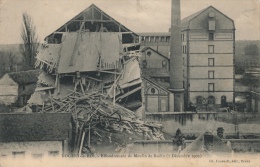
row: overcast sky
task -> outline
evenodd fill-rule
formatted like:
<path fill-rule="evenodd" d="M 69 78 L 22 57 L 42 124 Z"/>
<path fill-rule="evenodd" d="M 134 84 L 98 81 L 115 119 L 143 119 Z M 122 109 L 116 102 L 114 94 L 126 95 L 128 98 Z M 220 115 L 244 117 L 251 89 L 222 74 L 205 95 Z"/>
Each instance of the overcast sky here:
<path fill-rule="evenodd" d="M 170 20 L 171 0 L 0 0 L 0 44 L 20 43 L 21 41 L 20 35 L 21 27 L 22 13 L 26 12 L 31 15 L 36 26 L 38 35 L 41 41 L 47 36 L 73 17 L 89 6 L 93 3 L 102 10 L 134 32 L 167 32 L 170 26 Z M 181 17 L 183 18 L 211 5 L 219 10 L 235 21 L 236 31 L 236 39 L 241 40 L 260 40 L 260 0 L 181 0 Z"/>

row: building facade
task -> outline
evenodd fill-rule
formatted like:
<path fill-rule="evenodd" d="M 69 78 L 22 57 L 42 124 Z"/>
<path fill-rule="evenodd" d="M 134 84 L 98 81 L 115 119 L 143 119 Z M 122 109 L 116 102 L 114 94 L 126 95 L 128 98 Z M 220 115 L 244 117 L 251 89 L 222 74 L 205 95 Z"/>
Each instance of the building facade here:
<path fill-rule="evenodd" d="M 60 157 L 64 154 L 70 153 L 70 144 L 72 137 L 71 113 L 39 113 L 37 114 L 33 113 L 29 114 L 14 113 L 10 114 L 0 114 L 0 157 L 4 158 L 41 158 L 56 157 Z"/>
<path fill-rule="evenodd" d="M 158 33 L 138 33 L 138 34 L 140 37 L 141 44 L 141 48 L 144 48 L 149 47 L 158 52 L 169 58 L 170 56 L 170 32 L 162 32 Z"/>
<path fill-rule="evenodd" d="M 234 70 L 235 30 L 234 21 L 210 5 L 209 7 L 198 12 L 182 20 L 182 33 L 181 37 L 182 41 L 183 65 L 183 73 L 185 93 L 185 103 L 193 103 L 199 105 L 203 103 L 224 106 L 234 101 L 234 79 L 235 75 Z"/>
<path fill-rule="evenodd" d="M 182 41 L 182 52 L 183 62 L 183 84 L 185 91 L 185 105 L 186 107 L 191 103 L 200 105 L 201 103 L 206 104 L 211 104 L 220 106 L 224 106 L 234 101 L 234 81 L 235 75 L 234 66 L 235 44 L 235 30 L 234 21 L 213 7 L 210 6 L 198 12 L 183 19 L 181 23 L 182 29 L 181 39 Z M 139 33 L 141 40 L 141 47 L 150 47 L 165 56 L 169 56 L 170 48 L 170 33 Z"/>
<path fill-rule="evenodd" d="M 168 90 L 169 86 L 170 85 L 164 82 L 154 80 L 156 79 L 146 77 L 142 77 L 143 83 L 143 87 L 145 106 L 145 111 L 146 111 L 145 115 L 157 114 L 157 115 L 161 113 L 161 114 L 165 114 L 165 112 L 172 112 L 174 111 L 174 107 L 172 102 L 173 100 L 173 93 L 172 93 Z"/>
<path fill-rule="evenodd" d="M 169 62 L 169 58 L 165 56 L 159 52 L 155 50 L 150 47 L 146 47 L 142 49 L 142 57 L 140 59 L 140 66 L 143 70 L 143 68 L 164 69 L 168 71 L 169 71 L 170 64 Z"/>

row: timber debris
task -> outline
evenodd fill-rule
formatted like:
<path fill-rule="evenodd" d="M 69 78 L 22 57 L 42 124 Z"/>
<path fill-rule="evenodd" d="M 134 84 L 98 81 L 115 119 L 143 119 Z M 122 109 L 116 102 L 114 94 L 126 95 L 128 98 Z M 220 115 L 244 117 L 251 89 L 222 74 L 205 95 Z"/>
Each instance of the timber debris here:
<path fill-rule="evenodd" d="M 65 32 L 63 36 L 61 44 L 43 44 L 37 57 L 36 66 L 44 71 L 38 78 L 38 85 L 34 93 L 28 103 L 33 106 L 36 106 L 38 112 L 68 112 L 72 113 L 73 130 L 70 144 L 72 152 L 93 154 L 103 152 L 114 152 L 127 153 L 131 146 L 135 140 L 165 140 L 161 130 L 163 125 L 146 122 L 136 116 L 134 111 L 130 110 L 123 106 L 126 98 L 130 97 L 140 103 L 142 102 L 141 95 L 141 71 L 139 66 L 140 48 L 140 44 L 123 44 L 124 40 L 121 33 L 86 32 L 74 33 Z"/>

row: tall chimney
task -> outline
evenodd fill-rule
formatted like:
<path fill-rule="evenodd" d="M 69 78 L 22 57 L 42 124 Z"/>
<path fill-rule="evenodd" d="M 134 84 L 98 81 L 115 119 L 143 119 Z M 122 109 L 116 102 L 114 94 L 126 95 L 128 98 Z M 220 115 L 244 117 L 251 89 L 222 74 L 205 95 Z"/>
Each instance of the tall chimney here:
<path fill-rule="evenodd" d="M 184 108 L 184 99 L 183 78 L 183 66 L 182 53 L 181 46 L 182 48 L 181 39 L 181 25 L 180 4 L 180 0 L 172 0 L 171 17 L 171 35 L 170 56 L 170 89 L 169 89 L 174 95 L 174 111 L 177 112 L 181 112 Z"/>

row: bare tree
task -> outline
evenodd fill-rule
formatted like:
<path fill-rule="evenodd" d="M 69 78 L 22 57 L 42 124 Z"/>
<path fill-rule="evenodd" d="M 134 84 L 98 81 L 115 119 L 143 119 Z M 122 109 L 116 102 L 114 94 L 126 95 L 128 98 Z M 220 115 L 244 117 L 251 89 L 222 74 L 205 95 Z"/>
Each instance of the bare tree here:
<path fill-rule="evenodd" d="M 23 42 L 24 43 L 20 45 L 20 51 L 22 54 L 24 58 L 25 62 L 25 68 L 27 68 L 32 69 L 34 64 L 35 58 L 39 45 L 38 37 L 36 34 L 36 28 L 31 17 L 27 13 L 23 13 L 22 18 L 23 18 L 23 22 L 22 26 L 21 37 Z"/>
<path fill-rule="evenodd" d="M 4 56 L 5 58 L 5 62 L 6 72 L 12 72 L 17 71 L 16 64 L 16 60 L 15 62 L 16 57 L 15 54 L 12 53 L 12 51 L 7 52 Z"/>

